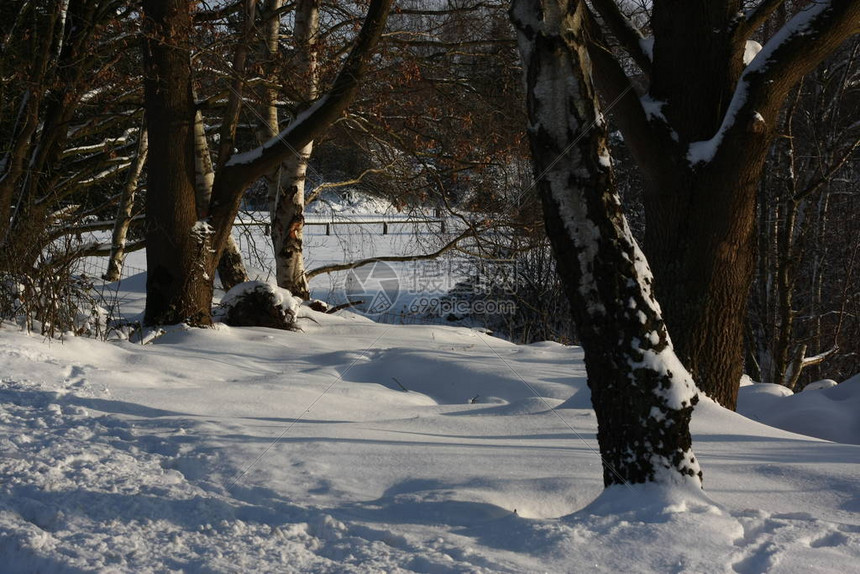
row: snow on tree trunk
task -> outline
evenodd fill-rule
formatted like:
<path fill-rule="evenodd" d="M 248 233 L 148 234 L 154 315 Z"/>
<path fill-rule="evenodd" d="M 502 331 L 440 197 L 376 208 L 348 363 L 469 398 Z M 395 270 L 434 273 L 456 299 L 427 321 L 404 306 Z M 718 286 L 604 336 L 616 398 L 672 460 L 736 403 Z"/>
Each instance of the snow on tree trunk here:
<path fill-rule="evenodd" d="M 589 17 L 589 43 L 595 77 L 606 102 L 613 102 L 613 115 L 643 175 L 646 225 L 645 247 L 654 272 L 656 292 L 665 307 L 664 317 L 677 341 L 677 351 L 703 392 L 727 408 L 735 408 L 744 355 L 744 324 L 755 258 L 755 202 L 756 190 L 785 98 L 793 85 L 854 33 L 860 20 L 860 0 L 825 0 L 791 5 L 796 15 L 768 40 L 751 61 L 743 59 L 747 43 L 780 2 L 761 2 L 744 14 L 740 0 L 712 0 L 708 2 L 653 2 L 648 23 L 654 37 L 645 50 L 614 1 L 590 2 L 601 18 Z M 618 42 L 636 59 L 643 73 L 633 81 L 625 72 L 629 67 L 611 55 Z M 647 86 L 644 99 L 637 97 L 642 85 Z M 614 37 L 610 44 L 606 40 L 609 31 Z"/>
<path fill-rule="evenodd" d="M 145 126 L 140 129 L 137 150 L 121 193 L 118 210 L 112 234 L 111 249 L 108 264 L 108 268 L 103 278 L 108 281 L 116 281 L 120 279 L 126 254 L 125 250 L 127 234 L 131 221 L 136 192 L 146 159 L 148 148 L 148 138 Z"/>
<path fill-rule="evenodd" d="M 526 75 L 530 140 L 538 189 L 542 200 L 546 227 L 584 347 L 589 386 L 598 422 L 598 440 L 603 463 L 604 484 L 653 482 L 701 484 L 702 473 L 691 449 L 689 422 L 699 395 L 693 380 L 675 354 L 659 306 L 653 296 L 651 272 L 629 229 L 616 192 L 606 142 L 606 125 L 599 113 L 583 31 L 584 3 L 573 0 L 515 0 L 511 10 Z"/>

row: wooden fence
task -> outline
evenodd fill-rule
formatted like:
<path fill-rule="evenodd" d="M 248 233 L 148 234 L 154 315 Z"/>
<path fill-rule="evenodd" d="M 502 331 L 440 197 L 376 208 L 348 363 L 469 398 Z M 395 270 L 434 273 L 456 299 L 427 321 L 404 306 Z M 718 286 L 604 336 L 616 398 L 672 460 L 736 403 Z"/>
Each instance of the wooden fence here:
<path fill-rule="evenodd" d="M 390 225 L 413 225 L 422 224 L 431 225 L 438 224 L 441 233 L 447 233 L 447 221 L 443 218 L 430 217 L 426 218 L 419 218 L 387 219 L 381 218 L 359 219 L 342 218 L 325 220 L 318 220 L 306 218 L 304 222 L 304 227 L 313 226 L 325 226 L 325 235 L 331 235 L 332 228 L 337 225 L 363 225 L 380 226 L 382 235 L 389 235 Z M 236 220 L 233 226 L 244 227 L 264 227 L 265 236 L 270 234 L 270 222 L 258 221 Z"/>

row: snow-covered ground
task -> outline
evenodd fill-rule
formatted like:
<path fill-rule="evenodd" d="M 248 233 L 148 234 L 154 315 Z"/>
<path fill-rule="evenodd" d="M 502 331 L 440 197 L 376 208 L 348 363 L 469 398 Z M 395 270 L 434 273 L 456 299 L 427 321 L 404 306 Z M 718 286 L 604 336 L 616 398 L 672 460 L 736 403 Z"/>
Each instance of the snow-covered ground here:
<path fill-rule="evenodd" d="M 779 389 L 755 384 L 742 387 L 740 415 L 703 400 L 693 413 L 694 447 L 705 473 L 705 493 L 627 485 L 604 491 L 581 349 L 550 343 L 517 346 L 475 330 L 437 325 L 386 325 L 346 311 L 329 316 L 301 307 L 298 332 L 219 326 L 208 330 L 173 327 L 149 345 L 69 337 L 60 342 L 26 334 L 4 323 L 0 334 L 0 572 L 639 572 L 860 573 L 860 378 L 787 397 Z M 127 315 L 141 310 L 144 276 L 134 273 L 120 283 L 116 297 Z"/>
<path fill-rule="evenodd" d="M 6 325 L 0 332 L 0 565 L 2 572 L 544 572 L 853 572 L 860 558 L 860 446 L 829 442 L 768 427 L 705 401 L 694 413 L 695 448 L 705 472 L 706 493 L 660 492 L 638 486 L 618 487 L 601 494 L 601 471 L 580 349 L 547 343 L 520 347 L 462 327 L 382 325 L 353 314 L 326 315 L 302 308 L 301 333 L 220 326 L 210 330 L 173 328 L 151 345 L 69 338 L 62 343 L 24 334 Z M 836 386 L 843 397 L 819 412 L 823 421 L 855 420 L 860 380 Z"/>

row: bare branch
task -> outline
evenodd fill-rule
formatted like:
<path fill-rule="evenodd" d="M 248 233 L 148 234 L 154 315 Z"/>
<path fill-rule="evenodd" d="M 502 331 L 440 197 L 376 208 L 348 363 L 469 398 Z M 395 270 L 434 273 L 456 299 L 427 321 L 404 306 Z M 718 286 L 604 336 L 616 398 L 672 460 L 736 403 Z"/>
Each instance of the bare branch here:
<path fill-rule="evenodd" d="M 293 121 L 288 127 L 275 137 L 252 151 L 232 156 L 220 171 L 223 176 L 246 183 L 250 182 L 275 168 L 295 150 L 315 139 L 335 120 L 342 114 L 357 92 L 359 81 L 368 66 L 372 52 L 381 35 L 392 0 L 373 0 L 362 28 L 331 89 L 312 106 Z M 217 202 L 226 198 L 217 197 L 215 193 L 212 201 Z"/>
<path fill-rule="evenodd" d="M 109 256 L 111 252 L 111 243 L 91 243 L 93 244 L 84 245 L 70 253 L 74 258 L 91 257 Z M 145 240 L 140 240 L 135 242 L 129 243 L 125 246 L 124 251 L 128 253 L 140 250 L 145 248 L 146 244 Z"/>
<path fill-rule="evenodd" d="M 256 179 L 270 172 L 298 150 L 317 138 L 342 115 L 357 93 L 360 81 L 368 68 L 372 55 L 382 33 L 393 0 L 372 0 L 368 9 L 366 18 L 352 48 L 330 90 L 305 112 L 301 114 L 284 130 L 274 138 L 252 151 L 234 156 L 218 168 L 210 206 L 211 224 L 217 232 L 212 244 L 216 246 L 215 259 L 219 258 L 229 236 L 232 224 L 238 211 L 242 191 Z"/>
<path fill-rule="evenodd" d="M 427 260 L 434 259 L 455 248 L 459 242 L 466 238 L 475 236 L 476 231 L 472 229 L 468 229 L 436 251 L 428 254 L 405 256 L 390 256 L 372 257 L 349 263 L 337 264 L 323 266 L 310 270 L 306 274 L 308 280 L 318 275 L 340 271 L 344 271 L 365 265 L 377 262 L 405 262 Z"/>
<path fill-rule="evenodd" d="M 815 355 L 803 358 L 801 364 L 803 368 L 804 368 L 820 364 L 839 351 L 839 346 L 834 346 L 826 351 Z"/>
<path fill-rule="evenodd" d="M 652 61 L 643 48 L 641 42 L 644 38 L 642 34 L 620 9 L 615 0 L 593 0 L 592 4 L 608 28 L 643 71 L 646 75 L 650 75 Z"/>
<path fill-rule="evenodd" d="M 602 32 L 595 22 L 594 15 L 588 12 L 588 53 L 593 65 L 593 81 L 605 104 L 604 113 L 611 113 L 614 121 L 622 132 L 625 142 L 641 167 L 644 174 L 654 188 L 659 187 L 658 182 L 667 174 L 673 172 L 667 164 L 669 155 L 663 152 L 664 148 L 674 145 L 670 137 L 662 138 L 647 117 L 636 89 L 632 85 L 630 79 L 608 47 Z"/>
<path fill-rule="evenodd" d="M 802 190 L 793 196 L 793 200 L 799 201 L 818 191 L 821 187 L 829 182 L 838 171 L 842 169 L 860 145 L 860 139 L 856 139 L 840 157 L 830 165 L 826 172 L 811 182 Z"/>
<path fill-rule="evenodd" d="M 310 194 L 305 198 L 305 205 L 309 204 L 318 199 L 321 193 L 327 189 L 333 189 L 352 185 L 356 185 L 362 182 L 365 177 L 372 174 L 384 173 L 393 167 L 395 162 L 392 162 L 381 168 L 370 168 L 365 170 L 355 178 L 336 182 L 329 182 L 323 183 L 314 188 Z"/>
<path fill-rule="evenodd" d="M 241 37 L 235 51 L 232 69 L 235 76 L 233 84 L 230 88 L 227 110 L 224 115 L 220 136 L 220 146 L 218 152 L 218 165 L 222 164 L 228 160 L 233 151 L 238 121 L 243 99 L 242 95 L 243 85 L 242 79 L 244 75 L 249 46 L 255 26 L 256 0 L 244 0 L 244 20 Z"/>

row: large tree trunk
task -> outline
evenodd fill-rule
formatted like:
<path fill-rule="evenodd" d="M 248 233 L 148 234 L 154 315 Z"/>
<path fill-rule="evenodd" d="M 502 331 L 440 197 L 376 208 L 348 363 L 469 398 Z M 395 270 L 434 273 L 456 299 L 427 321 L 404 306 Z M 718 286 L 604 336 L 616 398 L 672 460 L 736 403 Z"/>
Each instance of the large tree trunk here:
<path fill-rule="evenodd" d="M 654 36 L 653 57 L 645 53 L 635 29 L 612 0 L 595 0 L 592 5 L 643 69 L 650 83 L 647 97 L 640 101 L 620 64 L 605 50 L 606 43 L 595 17 L 590 18 L 591 33 L 589 51 L 595 63 L 597 81 L 606 101 L 617 104 L 614 116 L 645 178 L 646 250 L 654 268 L 656 293 L 665 306 L 665 318 L 678 343 L 679 354 L 704 392 L 728 408 L 735 408 L 744 355 L 743 326 L 754 264 L 755 195 L 781 105 L 793 84 L 857 30 L 859 0 L 825 0 L 807 5 L 764 48 L 757 58 L 744 68 L 743 54 L 746 41 L 781 3 L 764 1 L 745 14 L 739 0 L 655 0 L 651 22 Z"/>
<path fill-rule="evenodd" d="M 719 2 L 655 3 L 653 14 L 655 39 L 650 98 L 666 103 L 662 108 L 679 141 L 673 176 L 653 182 L 646 196 L 647 222 L 645 250 L 654 268 L 656 292 L 665 309 L 664 317 L 675 338 L 679 355 L 707 395 L 728 408 L 734 409 L 743 368 L 746 303 L 753 275 L 756 184 L 767 145 L 760 145 L 750 151 L 752 161 L 742 161 L 733 165 L 693 165 L 682 156 L 688 143 L 710 139 L 719 128 L 743 68 L 742 56 L 745 39 L 730 33 L 733 20 L 740 9 L 739 0 Z"/>
<path fill-rule="evenodd" d="M 701 484 L 702 473 L 691 449 L 690 418 L 698 397 L 694 382 L 675 354 L 658 305 L 652 293 L 652 274 L 626 223 L 615 188 L 608 152 L 606 124 L 598 115 L 599 106 L 591 80 L 591 65 L 584 35 L 585 4 L 580 0 L 515 0 L 511 14 L 518 34 L 527 80 L 527 102 L 530 125 L 529 133 L 538 190 L 541 195 L 547 231 L 584 348 L 588 381 L 598 422 L 598 435 L 605 485 L 648 482 Z"/>
<path fill-rule="evenodd" d="M 207 272 L 207 260 L 212 232 L 206 224 L 198 223 L 195 196 L 195 148 L 194 131 L 195 107 L 192 93 L 190 51 L 191 26 L 190 5 L 186 0 L 144 0 L 143 41 L 144 80 L 147 124 L 150 142 L 146 207 L 147 294 L 144 320 L 146 324 L 173 324 L 184 322 L 195 325 L 211 325 L 212 279 Z"/>
<path fill-rule="evenodd" d="M 646 232 L 649 248 L 647 252 L 654 269 L 656 293 L 664 308 L 666 321 L 677 342 L 678 353 L 706 394 L 727 408 L 735 409 L 739 383 L 744 370 L 744 332 L 747 302 L 755 264 L 755 185 L 764 157 L 762 152 L 753 162 L 724 166 L 710 165 L 688 189 L 669 190 L 675 197 L 688 200 L 685 206 L 659 218 L 651 217 Z M 660 219 L 672 220 L 661 226 Z M 754 156 L 757 150 L 749 149 L 750 156 Z"/>

